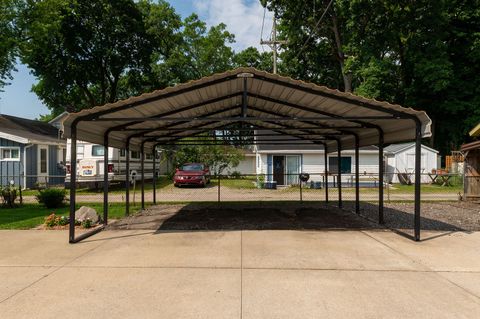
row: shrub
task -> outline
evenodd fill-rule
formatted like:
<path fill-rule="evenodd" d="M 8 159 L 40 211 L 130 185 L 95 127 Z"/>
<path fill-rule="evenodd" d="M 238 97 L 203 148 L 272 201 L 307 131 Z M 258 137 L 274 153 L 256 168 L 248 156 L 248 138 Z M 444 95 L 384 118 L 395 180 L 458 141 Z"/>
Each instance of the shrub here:
<path fill-rule="evenodd" d="M 51 227 L 50 228 L 55 226 L 58 225 L 58 217 L 54 214 L 56 213 L 51 213 L 51 214 L 46 217 L 45 218 L 44 223 L 47 227 Z"/>
<path fill-rule="evenodd" d="M 261 174 L 262 175 L 257 175 L 257 188 L 263 188 L 265 183 L 265 175 Z"/>
<path fill-rule="evenodd" d="M 14 204 L 15 200 L 17 196 L 17 189 L 13 186 L 15 185 L 9 185 L 11 186 L 1 187 L 0 185 L 0 191 L 1 197 L 5 206 L 12 208 Z"/>
<path fill-rule="evenodd" d="M 60 216 L 58 219 L 58 225 L 63 226 L 67 225 L 69 222 L 69 218 L 66 216 Z"/>
<path fill-rule="evenodd" d="M 57 208 L 62 206 L 65 199 L 66 194 L 66 190 L 62 189 L 50 188 L 52 189 L 48 189 L 40 190 L 39 191 L 38 195 L 36 195 L 38 202 L 43 204 L 48 208 Z"/>
<path fill-rule="evenodd" d="M 83 228 L 91 228 L 93 225 L 92 221 L 88 218 L 84 220 L 84 222 L 83 220 L 81 224 Z"/>
<path fill-rule="evenodd" d="M 239 179 L 243 176 L 242 175 L 239 171 L 234 171 L 230 173 L 230 177 L 234 179 Z"/>

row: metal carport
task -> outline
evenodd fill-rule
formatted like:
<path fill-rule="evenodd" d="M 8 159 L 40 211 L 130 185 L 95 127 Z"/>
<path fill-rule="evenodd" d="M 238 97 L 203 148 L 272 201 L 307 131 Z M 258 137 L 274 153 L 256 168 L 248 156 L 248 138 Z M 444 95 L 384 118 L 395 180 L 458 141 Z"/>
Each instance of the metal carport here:
<path fill-rule="evenodd" d="M 255 132 L 270 131 L 286 136 L 282 143 L 308 143 L 323 145 L 325 152 L 337 152 L 340 159 L 342 150 L 355 148 L 356 176 L 356 213 L 359 209 L 358 148 L 364 146 L 379 145 L 379 222 L 383 224 L 383 146 L 386 144 L 416 140 L 415 173 L 415 191 L 414 238 L 420 240 L 420 190 L 421 138 L 430 136 L 431 121 L 425 112 L 361 97 L 305 82 L 249 68 L 239 68 L 221 74 L 217 74 L 117 102 L 70 114 L 64 123 L 65 136 L 72 139 L 71 148 L 71 172 L 77 172 L 76 141 L 79 140 L 119 148 L 140 151 L 143 164 L 146 152 L 153 152 L 156 146 L 171 144 L 183 138 L 226 128 L 233 123 L 247 123 L 249 132 L 255 127 Z M 74 223 L 76 174 L 72 174 L 70 194 L 70 242 L 76 242 L 86 237 L 88 233 L 76 238 Z M 104 226 L 108 221 L 108 178 L 107 165 L 104 165 Z M 339 206 L 342 207 L 341 184 L 339 182 Z M 129 205 L 128 186 L 126 190 L 127 214 Z M 144 192 L 142 183 L 142 207 L 144 207 Z M 328 201 L 328 186 L 325 194 Z M 107 162 L 108 152 L 104 154 Z M 341 176 L 340 169 L 337 174 Z"/>

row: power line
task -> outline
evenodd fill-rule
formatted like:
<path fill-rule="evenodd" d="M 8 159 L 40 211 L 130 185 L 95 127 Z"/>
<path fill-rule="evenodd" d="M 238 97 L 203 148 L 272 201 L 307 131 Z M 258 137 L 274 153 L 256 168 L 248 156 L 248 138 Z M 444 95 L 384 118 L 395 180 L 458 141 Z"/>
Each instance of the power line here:
<path fill-rule="evenodd" d="M 300 50 L 295 57 L 295 59 L 297 59 L 305 48 L 307 44 L 310 40 L 312 38 L 313 32 L 317 30 L 320 24 L 328 11 L 331 5 L 333 4 L 334 0 L 331 0 L 327 6 L 325 10 L 317 22 L 315 26 L 313 31 L 310 34 L 305 42 L 302 46 Z"/>

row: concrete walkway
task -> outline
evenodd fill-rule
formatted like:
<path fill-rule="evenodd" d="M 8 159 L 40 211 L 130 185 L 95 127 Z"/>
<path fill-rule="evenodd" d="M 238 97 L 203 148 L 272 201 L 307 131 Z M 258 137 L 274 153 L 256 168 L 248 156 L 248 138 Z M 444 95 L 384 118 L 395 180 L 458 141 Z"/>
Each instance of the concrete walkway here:
<path fill-rule="evenodd" d="M 128 231 L 106 231 L 76 245 L 67 245 L 67 233 L 62 231 L 0 231 L 0 318 L 308 318 L 478 318 L 480 311 L 480 233 L 455 233 L 423 232 L 424 242 L 416 243 L 389 231 L 378 230 L 366 231 L 218 231 L 180 232 Z"/>

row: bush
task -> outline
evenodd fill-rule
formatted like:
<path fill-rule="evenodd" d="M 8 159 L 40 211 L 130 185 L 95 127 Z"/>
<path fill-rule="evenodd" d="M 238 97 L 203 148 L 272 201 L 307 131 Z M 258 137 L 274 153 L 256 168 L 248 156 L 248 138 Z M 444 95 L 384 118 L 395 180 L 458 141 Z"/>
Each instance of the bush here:
<path fill-rule="evenodd" d="M 48 227 L 50 228 L 58 225 L 58 217 L 54 214 L 56 213 L 52 213 L 46 217 L 45 218 L 44 224 Z"/>
<path fill-rule="evenodd" d="M 69 218 L 66 216 L 62 216 L 57 219 L 58 223 L 58 225 L 63 226 L 67 225 L 69 222 Z"/>
<path fill-rule="evenodd" d="M 68 224 L 69 222 L 69 218 L 66 216 L 57 216 L 53 211 L 49 216 L 45 217 L 44 223 L 47 227 L 51 228 L 57 226 L 64 226 Z"/>
<path fill-rule="evenodd" d="M 0 194 L 3 201 L 3 204 L 8 207 L 12 208 L 14 204 L 15 200 L 17 196 L 17 190 L 12 184 L 11 186 L 1 187 L 0 185 Z"/>
<path fill-rule="evenodd" d="M 234 171 L 230 173 L 230 177 L 234 179 L 239 179 L 243 176 L 242 175 L 239 171 Z"/>
<path fill-rule="evenodd" d="M 82 227 L 87 229 L 92 227 L 93 226 L 93 222 L 88 218 L 81 222 Z"/>
<path fill-rule="evenodd" d="M 38 195 L 36 195 L 38 202 L 43 204 L 48 208 L 57 208 L 63 206 L 63 203 L 65 199 L 66 194 L 66 190 L 62 189 L 50 188 L 52 189 L 48 189 L 40 190 L 39 191 Z"/>
<path fill-rule="evenodd" d="M 262 175 L 257 175 L 257 188 L 263 188 L 265 183 L 265 175 L 261 174 Z"/>

